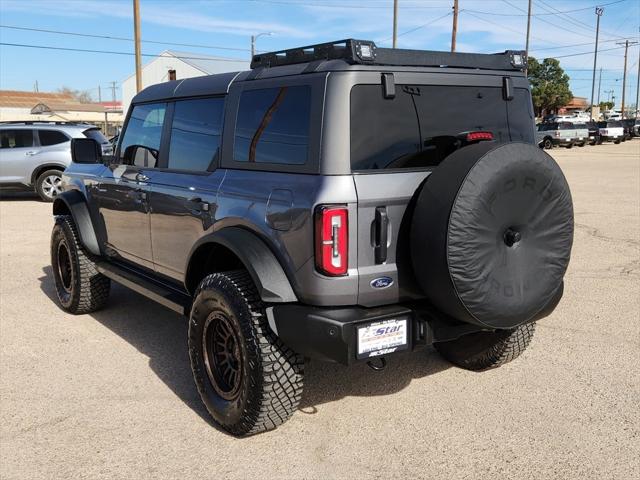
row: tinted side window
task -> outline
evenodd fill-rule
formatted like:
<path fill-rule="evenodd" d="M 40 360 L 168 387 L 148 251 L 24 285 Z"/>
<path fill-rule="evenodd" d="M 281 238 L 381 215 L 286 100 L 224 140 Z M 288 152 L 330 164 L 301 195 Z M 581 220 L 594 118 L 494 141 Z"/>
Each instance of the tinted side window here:
<path fill-rule="evenodd" d="M 218 155 L 222 130 L 224 99 L 220 98 L 203 99 L 176 101 L 173 118 L 170 141 L 168 168 L 197 171 L 206 171 Z"/>
<path fill-rule="evenodd" d="M 234 160 L 242 162 L 299 165 L 306 164 L 309 139 L 311 92 L 310 86 L 292 86 L 286 87 L 244 91 L 241 96 L 236 125 L 234 145 Z"/>
<path fill-rule="evenodd" d="M 159 103 L 155 104 L 147 104 L 134 106 L 126 128 L 124 132 L 120 148 L 120 156 L 122 161 L 127 164 L 131 164 L 142 167 L 156 167 L 157 165 L 164 121 L 166 109 L 166 103 Z"/>
<path fill-rule="evenodd" d="M 4 130 L 0 130 L 0 148 L 4 149 L 7 148 L 25 148 L 33 146 L 33 131 L 24 129 L 12 130 Z"/>
<path fill-rule="evenodd" d="M 60 144 L 66 142 L 70 140 L 65 134 L 59 131 L 53 130 L 38 130 L 40 145 L 44 146 L 48 146 Z"/>

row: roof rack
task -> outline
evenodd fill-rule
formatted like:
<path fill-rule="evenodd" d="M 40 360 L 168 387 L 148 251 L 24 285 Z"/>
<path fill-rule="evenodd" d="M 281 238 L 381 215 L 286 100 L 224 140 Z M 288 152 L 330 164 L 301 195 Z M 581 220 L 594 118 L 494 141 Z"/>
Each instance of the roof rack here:
<path fill-rule="evenodd" d="M 373 41 L 349 39 L 254 55 L 251 64 L 252 69 L 273 67 L 311 62 L 316 61 L 340 59 L 350 64 L 396 66 L 446 67 L 500 70 L 523 71 L 526 67 L 526 58 L 523 51 L 506 51 L 502 53 L 489 54 L 440 52 L 436 51 L 378 48 Z"/>
<path fill-rule="evenodd" d="M 7 125 L 7 124 L 22 125 L 77 125 L 81 126 L 88 125 L 92 125 L 86 122 L 68 121 L 55 121 L 37 120 L 29 121 L 0 121 L 0 124 Z"/>

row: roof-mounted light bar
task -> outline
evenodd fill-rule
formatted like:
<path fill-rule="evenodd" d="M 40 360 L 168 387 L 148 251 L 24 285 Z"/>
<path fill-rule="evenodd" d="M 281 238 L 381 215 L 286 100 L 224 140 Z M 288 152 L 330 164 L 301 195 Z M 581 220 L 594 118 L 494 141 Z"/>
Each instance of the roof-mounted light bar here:
<path fill-rule="evenodd" d="M 321 62 L 327 60 L 342 60 L 350 64 L 394 66 L 411 66 L 464 68 L 494 70 L 523 71 L 526 67 L 526 58 L 523 51 L 507 51 L 495 54 L 482 54 L 382 48 L 377 47 L 373 41 L 349 39 L 266 53 L 257 54 L 252 58 L 251 67 L 253 69 L 314 62 Z"/>

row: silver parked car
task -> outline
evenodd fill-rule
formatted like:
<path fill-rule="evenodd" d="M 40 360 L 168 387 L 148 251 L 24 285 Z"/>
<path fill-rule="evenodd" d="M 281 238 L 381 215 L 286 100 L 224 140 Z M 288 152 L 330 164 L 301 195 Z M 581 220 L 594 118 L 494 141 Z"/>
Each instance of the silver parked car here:
<path fill-rule="evenodd" d="M 554 121 L 541 123 L 537 126 L 536 141 L 541 148 L 550 149 L 554 146 L 562 146 L 568 148 L 572 148 L 574 144 L 579 143 L 576 134 L 576 130 L 573 124 L 569 122 L 559 122 Z M 588 136 L 588 130 L 585 136 Z"/>
<path fill-rule="evenodd" d="M 45 201 L 52 201 L 61 191 L 61 174 L 71 162 L 70 142 L 72 138 L 92 138 L 102 145 L 102 155 L 112 155 L 113 147 L 97 126 L 83 123 L 26 121 L 28 122 L 0 122 L 0 189 L 33 189 Z"/>

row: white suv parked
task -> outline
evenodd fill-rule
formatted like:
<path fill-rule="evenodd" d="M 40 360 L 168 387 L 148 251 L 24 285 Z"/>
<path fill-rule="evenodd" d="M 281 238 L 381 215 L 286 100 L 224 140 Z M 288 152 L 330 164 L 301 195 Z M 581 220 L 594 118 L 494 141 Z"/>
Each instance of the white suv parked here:
<path fill-rule="evenodd" d="M 61 174 L 71 162 L 70 142 L 72 138 L 93 138 L 101 144 L 103 155 L 111 155 L 114 149 L 98 127 L 89 124 L 65 122 L 4 122 L 0 123 L 0 188 L 33 189 L 45 201 L 52 201 L 61 191 Z"/>

